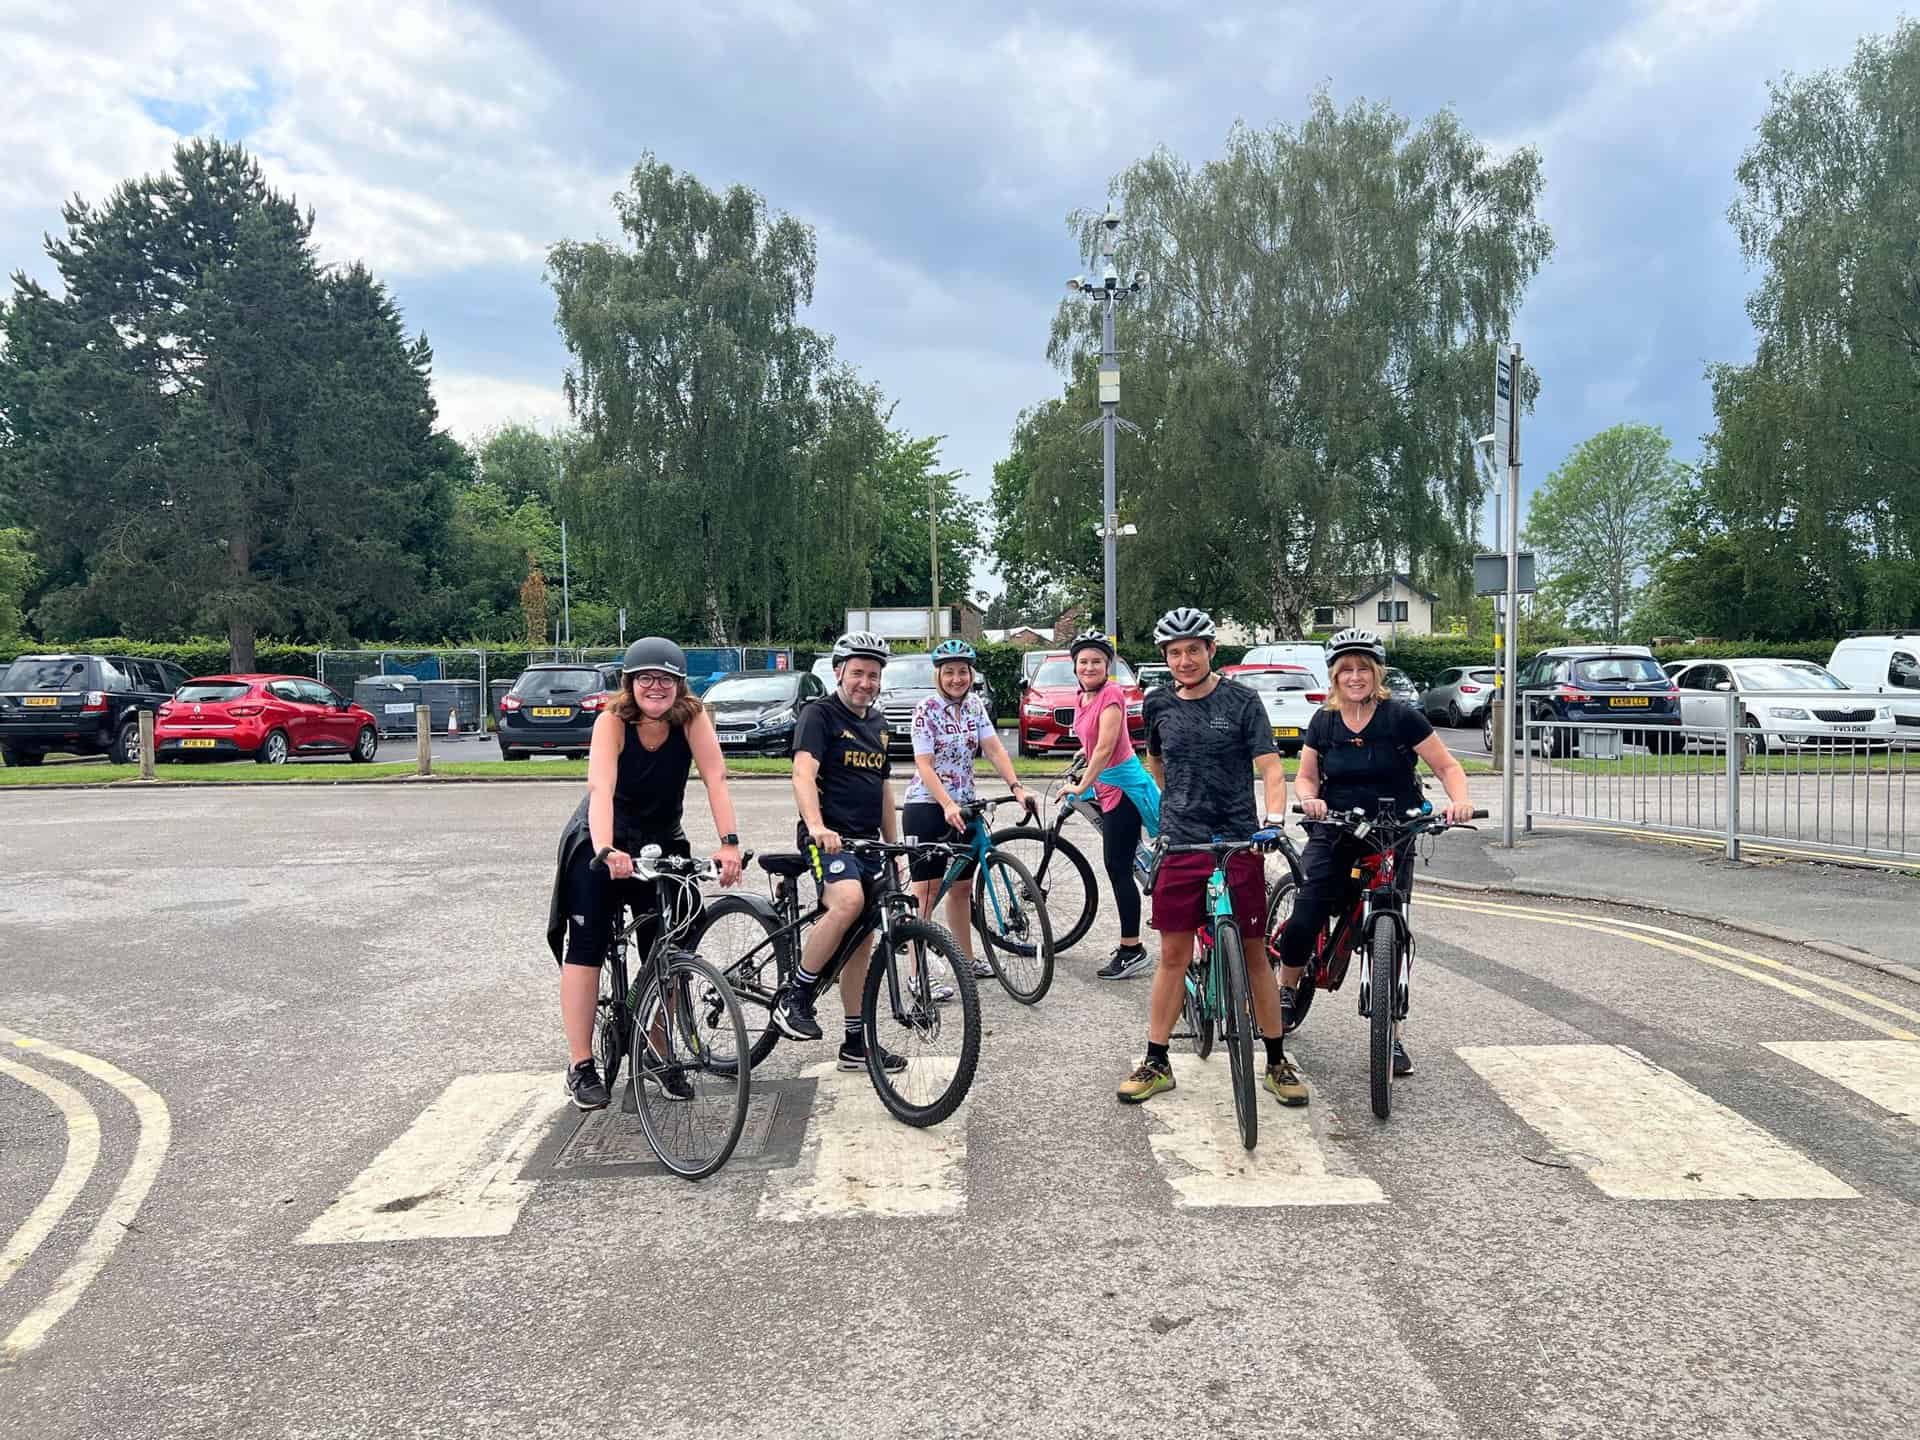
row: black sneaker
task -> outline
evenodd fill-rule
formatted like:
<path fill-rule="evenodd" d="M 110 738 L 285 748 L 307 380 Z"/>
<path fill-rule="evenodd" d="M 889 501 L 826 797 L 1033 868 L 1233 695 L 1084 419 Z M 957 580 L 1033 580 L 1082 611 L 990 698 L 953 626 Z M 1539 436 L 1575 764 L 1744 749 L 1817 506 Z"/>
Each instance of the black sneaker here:
<path fill-rule="evenodd" d="M 1145 948 L 1141 947 L 1117 947 L 1110 957 L 1108 963 L 1095 972 L 1098 978 L 1113 980 L 1130 978 L 1152 968 L 1153 962 Z"/>
<path fill-rule="evenodd" d="M 648 1078 L 655 1082 L 670 1099 L 679 1102 L 686 1102 L 694 1099 L 694 1090 L 683 1069 L 677 1067 L 648 1072 Z"/>
<path fill-rule="evenodd" d="M 1283 1034 L 1292 1035 L 1304 1026 L 1304 1016 L 1296 1021 L 1295 1014 L 1297 987 L 1280 986 L 1280 991 L 1283 1016 Z"/>
<path fill-rule="evenodd" d="M 594 1061 L 590 1058 L 570 1067 L 566 1074 L 565 1084 L 575 1106 L 581 1111 L 595 1111 L 607 1108 L 610 1102 L 610 1095 L 607 1086 L 599 1075 Z"/>
<path fill-rule="evenodd" d="M 796 979 L 784 987 L 772 1017 L 775 1025 L 783 1035 L 795 1040 L 819 1041 L 823 1033 L 815 1017 L 815 999 L 812 987 Z"/>
<path fill-rule="evenodd" d="M 867 1051 L 864 1042 L 842 1043 L 837 1055 L 838 1070 L 850 1072 L 864 1072 L 868 1067 Z M 889 1074 L 899 1073 L 907 1068 L 909 1062 L 903 1057 L 888 1050 L 883 1046 L 881 1050 L 882 1069 Z"/>
<path fill-rule="evenodd" d="M 1391 1073 L 1397 1077 L 1403 1077 L 1411 1073 L 1414 1067 L 1411 1058 L 1398 1038 L 1396 1037 L 1393 1044 L 1391 1064 Z"/>

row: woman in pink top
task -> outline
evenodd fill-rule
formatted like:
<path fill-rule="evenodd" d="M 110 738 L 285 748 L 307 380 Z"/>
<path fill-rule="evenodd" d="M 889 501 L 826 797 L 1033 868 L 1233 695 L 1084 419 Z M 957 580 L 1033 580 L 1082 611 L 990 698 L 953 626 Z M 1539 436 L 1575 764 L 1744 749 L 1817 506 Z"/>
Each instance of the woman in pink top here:
<path fill-rule="evenodd" d="M 1138 810 L 1122 789 L 1098 782 L 1096 777 L 1107 768 L 1134 756 L 1127 724 L 1127 704 L 1124 690 L 1110 677 L 1115 653 L 1111 642 L 1098 631 L 1089 631 L 1074 639 L 1070 651 L 1079 685 L 1073 729 L 1088 760 L 1084 774 L 1095 783 L 1096 797 L 1102 813 L 1103 859 L 1120 922 L 1120 944 L 1097 974 L 1100 978 L 1121 979 L 1153 969 L 1153 962 L 1140 942 L 1141 902 L 1133 871 L 1135 853 L 1140 842 L 1143 822 Z"/>

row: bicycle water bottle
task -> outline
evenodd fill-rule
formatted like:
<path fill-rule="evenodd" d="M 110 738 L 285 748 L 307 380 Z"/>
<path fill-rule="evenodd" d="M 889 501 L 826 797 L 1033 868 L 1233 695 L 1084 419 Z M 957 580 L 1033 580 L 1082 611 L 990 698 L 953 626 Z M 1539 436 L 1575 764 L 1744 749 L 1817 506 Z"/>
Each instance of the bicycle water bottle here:
<path fill-rule="evenodd" d="M 1151 843 L 1144 840 L 1137 845 L 1134 863 L 1137 883 L 1145 890 L 1153 869 L 1155 850 Z"/>

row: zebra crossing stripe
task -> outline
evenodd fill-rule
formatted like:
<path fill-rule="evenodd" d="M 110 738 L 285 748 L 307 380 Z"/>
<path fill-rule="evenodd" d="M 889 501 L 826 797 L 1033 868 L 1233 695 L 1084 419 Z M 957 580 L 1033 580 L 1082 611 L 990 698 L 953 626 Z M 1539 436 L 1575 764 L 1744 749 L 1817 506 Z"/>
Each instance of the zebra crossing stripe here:
<path fill-rule="evenodd" d="M 1769 1042 L 1765 1047 L 1860 1095 L 1884 1109 L 1920 1126 L 1920 1044 L 1901 1041 Z"/>
<path fill-rule="evenodd" d="M 297 1239 L 303 1245 L 503 1236 L 509 1233 L 537 1182 L 520 1180 L 520 1171 L 567 1099 L 555 1071 L 469 1075 L 457 1078 L 352 1183 Z"/>
<path fill-rule="evenodd" d="M 1386 1198 L 1373 1179 L 1329 1167 L 1336 1153 L 1315 1135 L 1315 1122 L 1337 1125 L 1324 1106 L 1284 1110 L 1262 1089 L 1255 1093 L 1260 1110 L 1257 1148 L 1250 1152 L 1242 1146 L 1233 1106 L 1230 1069 L 1223 1054 L 1205 1062 L 1193 1060 L 1181 1064 L 1175 1091 L 1148 1104 L 1149 1144 L 1180 1208 L 1255 1207 L 1381 1204 Z"/>
<path fill-rule="evenodd" d="M 769 1172 L 756 1213 L 761 1221 L 794 1222 L 855 1217 L 922 1218 L 964 1214 L 967 1104 L 938 1126 L 923 1129 L 904 1125 L 886 1110 L 866 1073 L 845 1073 L 829 1062 L 808 1067 L 802 1074 L 817 1081 L 814 1106 L 799 1162 L 789 1170 Z M 950 1077 L 957 1062 L 949 1057 L 915 1058 L 915 1066 L 943 1067 Z"/>
<path fill-rule="evenodd" d="M 1858 1192 L 1774 1137 L 1627 1047 L 1594 1044 L 1463 1047 L 1456 1051 L 1530 1127 L 1541 1133 L 1601 1191 L 1614 1198 L 1643 1200 L 1856 1199 Z"/>

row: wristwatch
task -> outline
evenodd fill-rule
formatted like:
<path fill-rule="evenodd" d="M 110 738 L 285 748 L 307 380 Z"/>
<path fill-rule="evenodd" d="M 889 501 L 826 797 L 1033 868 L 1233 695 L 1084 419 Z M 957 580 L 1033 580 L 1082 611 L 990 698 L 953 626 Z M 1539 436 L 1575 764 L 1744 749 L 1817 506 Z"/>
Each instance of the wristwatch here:
<path fill-rule="evenodd" d="M 739 848 L 740 842 L 739 834 L 730 832 L 719 837 L 719 843 L 722 848 L 731 847 Z"/>

